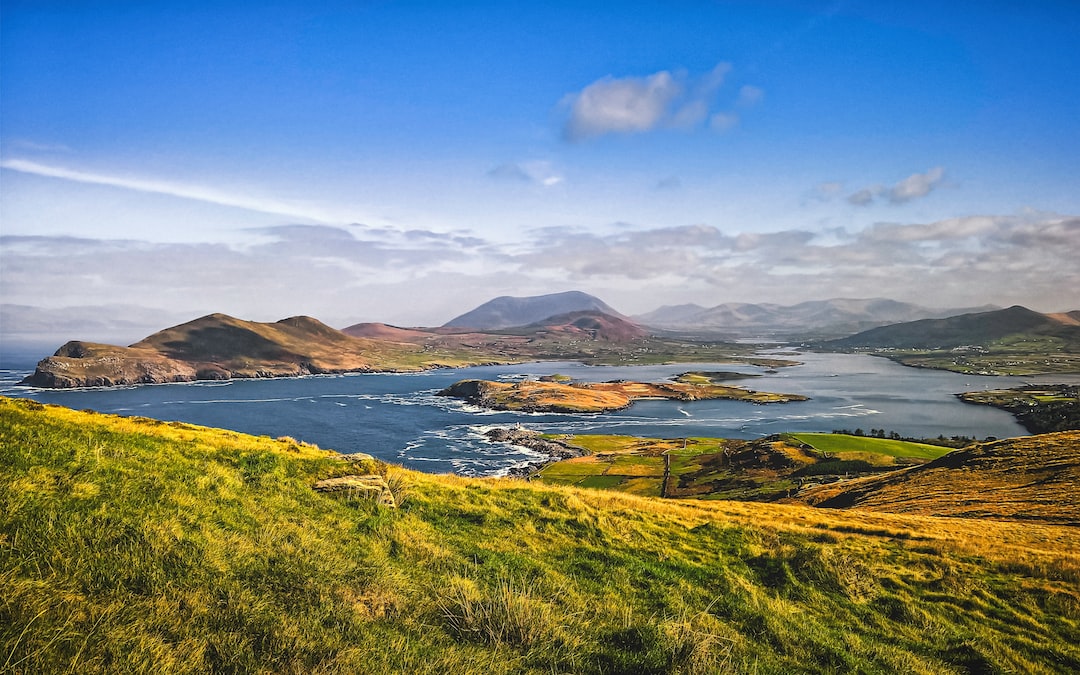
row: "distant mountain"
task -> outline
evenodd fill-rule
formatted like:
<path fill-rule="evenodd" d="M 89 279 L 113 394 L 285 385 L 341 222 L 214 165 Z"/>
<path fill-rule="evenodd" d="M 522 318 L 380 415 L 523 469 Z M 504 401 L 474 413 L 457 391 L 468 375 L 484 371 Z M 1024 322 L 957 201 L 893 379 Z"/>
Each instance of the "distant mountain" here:
<path fill-rule="evenodd" d="M 694 317 L 706 311 L 706 307 L 691 303 L 678 305 L 666 305 L 647 313 L 634 316 L 634 319 L 646 325 L 662 327 L 682 324 L 688 321 L 693 321 Z"/>
<path fill-rule="evenodd" d="M 949 349 L 967 345 L 981 345 L 1013 335 L 1039 335 L 1060 337 L 1072 340 L 1080 340 L 1080 329 L 1071 313 L 1065 315 L 1065 321 L 1018 306 L 1014 306 L 1004 309 L 986 312 L 970 313 L 942 319 L 927 319 L 876 328 L 844 338 L 824 342 L 820 345 L 827 348 L 854 348 Z"/>
<path fill-rule="evenodd" d="M 579 291 L 569 291 L 560 293 L 526 297 L 502 296 L 489 301 L 447 322 L 443 327 L 468 328 L 482 331 L 527 326 L 551 317 L 572 312 L 587 311 L 597 311 L 618 318 L 626 318 L 598 298 Z"/>
<path fill-rule="evenodd" d="M 635 323 L 598 311 L 579 311 L 557 315 L 517 329 L 507 329 L 506 332 L 518 332 L 540 334 L 553 333 L 571 337 L 580 336 L 587 339 L 614 342 L 624 342 L 649 337 L 649 333 Z"/>
<path fill-rule="evenodd" d="M 793 501 L 826 508 L 854 508 L 871 511 L 971 518 L 1006 519 L 1080 526 L 1080 492 L 1075 487 L 1080 479 L 1080 432 L 1068 431 L 980 444 L 952 452 L 927 464 L 871 477 L 840 482 L 800 491 Z"/>
<path fill-rule="evenodd" d="M 402 342 L 411 342 L 431 337 L 431 333 L 420 329 L 404 328 L 376 322 L 374 323 L 358 323 L 342 329 L 343 333 L 355 337 Z"/>
<path fill-rule="evenodd" d="M 36 372 L 24 382 L 35 386 L 61 388 L 259 377 L 296 376 L 317 373 L 386 370 L 415 370 L 436 365 L 418 346 L 352 337 L 309 317 L 292 317 L 272 324 L 246 321 L 222 314 L 212 314 L 156 333 L 128 347 L 78 341 L 67 342 L 54 355 L 39 362 Z"/>
<path fill-rule="evenodd" d="M 882 325 L 928 318 L 940 318 L 966 312 L 998 309 L 992 306 L 960 309 L 936 309 L 881 298 L 865 299 L 839 298 L 821 301 L 810 301 L 788 306 L 776 304 L 727 303 L 708 308 L 700 308 L 696 304 L 662 308 L 634 318 L 645 325 L 662 329 L 689 331 L 693 330 L 734 333 L 758 332 L 793 333 L 822 332 L 836 334 L 851 333 Z"/>

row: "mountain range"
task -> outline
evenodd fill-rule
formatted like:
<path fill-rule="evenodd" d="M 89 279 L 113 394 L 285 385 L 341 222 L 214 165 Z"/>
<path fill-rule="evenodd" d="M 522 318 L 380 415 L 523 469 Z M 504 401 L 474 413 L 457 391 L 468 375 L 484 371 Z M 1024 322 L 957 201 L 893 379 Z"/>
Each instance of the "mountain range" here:
<path fill-rule="evenodd" d="M 691 361 L 705 358 L 697 341 L 664 336 L 621 315 L 596 297 L 576 291 L 541 296 L 496 298 L 438 328 L 401 328 L 378 323 L 356 324 L 340 331 L 307 316 L 294 317 L 271 323 L 245 321 L 222 314 L 212 314 L 158 332 L 128 347 L 72 340 L 41 362 L 25 384 L 57 388 L 254 377 L 272 377 L 355 371 L 394 371 L 546 359 L 621 363 L 640 362 L 641 354 L 663 361 Z M 1073 369 L 1072 356 L 1080 342 L 1080 312 L 1045 315 L 1017 306 L 1003 310 L 969 313 L 942 319 L 924 319 L 875 328 L 849 337 L 815 344 L 824 349 L 878 348 L 945 349 L 1009 338 L 1028 340 L 1030 336 L 1052 340 L 1054 350 L 1069 353 L 1052 355 L 1055 370 Z M 663 308 L 641 318 L 655 320 L 682 316 L 678 325 L 689 326 L 706 318 L 729 331 L 781 329 L 822 332 L 845 321 L 857 324 L 934 310 L 888 300 L 851 300 L 837 299 L 790 306 L 733 304 L 697 311 L 693 305 Z M 1049 363 L 1040 353 L 1026 372 L 1047 372 Z M 717 343 L 713 357 L 733 357 L 736 353 Z M 940 364 L 911 364 L 945 368 Z"/>
<path fill-rule="evenodd" d="M 727 303 L 708 308 L 693 304 L 666 306 L 632 318 L 642 324 L 661 329 L 687 332 L 698 331 L 736 334 L 755 333 L 787 334 L 816 332 L 844 335 L 878 326 L 931 318 L 940 318 L 973 312 L 998 309 L 994 306 L 953 309 L 937 309 L 883 298 L 861 299 L 836 298 L 827 300 L 805 302 L 788 306 L 776 304 Z"/>

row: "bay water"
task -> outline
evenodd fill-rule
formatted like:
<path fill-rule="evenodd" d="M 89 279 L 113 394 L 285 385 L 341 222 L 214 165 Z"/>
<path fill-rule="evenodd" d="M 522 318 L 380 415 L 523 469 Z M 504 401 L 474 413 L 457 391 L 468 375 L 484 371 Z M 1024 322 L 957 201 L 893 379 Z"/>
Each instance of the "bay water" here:
<path fill-rule="evenodd" d="M 365 452 L 384 460 L 427 472 L 469 475 L 498 475 L 541 457 L 531 451 L 488 441 L 483 433 L 493 427 L 518 425 L 547 433 L 598 433 L 670 438 L 705 436 L 749 439 L 780 432 L 827 432 L 837 429 L 882 429 L 910 437 L 965 436 L 981 438 L 1023 436 L 1027 432 L 1005 411 L 962 403 L 954 395 L 959 392 L 1017 386 L 1046 378 L 986 377 L 904 367 L 886 359 L 867 355 L 805 353 L 790 357 L 802 364 L 769 371 L 755 366 L 724 364 L 679 364 L 655 366 L 588 366 L 577 363 L 552 362 L 437 370 L 414 374 L 358 374 L 66 390 L 34 389 L 16 384 L 33 370 L 34 362 L 6 357 L 0 369 L 0 394 L 99 412 L 184 422 L 273 437 L 288 436 L 344 453 Z M 462 378 L 511 380 L 560 373 L 582 381 L 634 380 L 661 381 L 687 371 L 738 371 L 761 376 L 732 382 L 752 389 L 810 396 L 809 401 L 762 405 L 739 401 L 712 400 L 689 402 L 643 400 L 619 412 L 590 415 L 540 414 L 488 411 L 435 393 Z"/>

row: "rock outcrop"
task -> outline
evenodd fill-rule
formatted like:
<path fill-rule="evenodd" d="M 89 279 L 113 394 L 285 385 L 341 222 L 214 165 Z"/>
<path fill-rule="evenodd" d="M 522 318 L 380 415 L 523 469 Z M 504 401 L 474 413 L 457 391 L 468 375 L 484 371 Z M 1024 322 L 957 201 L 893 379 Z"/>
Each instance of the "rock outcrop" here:
<path fill-rule="evenodd" d="M 313 489 L 319 492 L 328 493 L 339 493 L 349 498 L 355 498 L 375 501 L 379 504 L 391 508 L 396 508 L 397 504 L 393 493 L 383 477 L 379 475 L 349 475 L 325 479 L 319 481 L 314 485 Z"/>
<path fill-rule="evenodd" d="M 583 456 L 587 453 L 582 448 L 556 439 L 546 438 L 539 432 L 521 428 L 495 428 L 485 433 L 486 437 L 495 442 L 500 442 L 527 448 L 545 454 L 547 458 L 535 460 L 509 470 L 507 476 L 527 478 L 543 467 L 553 462 Z"/>

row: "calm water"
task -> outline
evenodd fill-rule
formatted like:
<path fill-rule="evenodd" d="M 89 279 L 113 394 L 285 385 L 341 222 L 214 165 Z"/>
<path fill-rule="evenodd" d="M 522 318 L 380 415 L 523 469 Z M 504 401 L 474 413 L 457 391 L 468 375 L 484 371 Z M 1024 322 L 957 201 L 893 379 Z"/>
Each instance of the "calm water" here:
<path fill-rule="evenodd" d="M 140 386 L 120 389 L 42 390 L 19 387 L 14 384 L 33 369 L 33 360 L 7 358 L 0 370 L 0 394 L 24 397 L 74 408 L 179 421 L 274 437 L 286 435 L 343 452 L 364 452 L 423 471 L 472 475 L 495 474 L 538 457 L 532 452 L 486 442 L 482 434 L 491 427 L 520 424 L 544 432 L 628 434 L 659 437 L 707 436 L 753 438 L 781 431 L 820 431 L 881 428 L 908 436 L 1019 436 L 1027 433 L 1007 412 L 961 403 L 952 395 L 959 392 L 1021 385 L 1033 378 L 971 376 L 902 367 L 879 357 L 839 354 L 804 354 L 796 358 L 804 364 L 766 375 L 761 368 L 723 364 L 685 364 L 639 367 L 592 367 L 574 363 L 543 363 L 435 371 L 419 374 L 374 374 Z M 709 369 L 763 374 L 737 383 L 754 389 L 807 395 L 811 401 L 768 405 L 731 401 L 641 401 L 624 411 L 601 415 L 579 416 L 485 411 L 452 399 L 435 396 L 435 392 L 462 378 L 505 379 L 561 373 L 586 381 L 621 379 L 658 381 L 686 371 Z"/>

